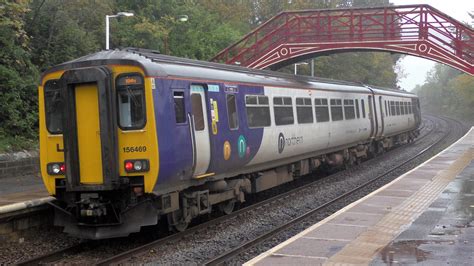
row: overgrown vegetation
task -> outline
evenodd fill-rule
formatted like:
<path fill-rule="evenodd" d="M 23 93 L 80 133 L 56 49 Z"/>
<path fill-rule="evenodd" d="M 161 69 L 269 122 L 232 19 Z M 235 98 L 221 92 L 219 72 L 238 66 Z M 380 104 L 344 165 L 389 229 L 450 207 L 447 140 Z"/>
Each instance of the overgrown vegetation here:
<path fill-rule="evenodd" d="M 474 77 L 468 75 L 447 66 L 439 64 L 437 64 L 430 72 L 424 84 L 415 88 L 413 91 L 419 95 L 422 106 L 423 109 L 429 112 L 447 115 L 455 117 L 472 124 L 474 124 Z"/>
<path fill-rule="evenodd" d="M 221 50 L 239 39 L 255 27 L 282 11 L 318 8 L 331 8 L 357 6 L 377 6 L 390 4 L 388 0 L 327 0 L 323 1 L 301 0 L 148 0 L 141 1 L 129 0 L 76 0 L 72 1 L 54 0 L 0 0 L 0 151 L 28 148 L 37 137 L 38 118 L 37 113 L 37 84 L 39 80 L 39 73 L 54 65 L 103 49 L 105 40 L 105 15 L 114 14 L 119 11 L 132 11 L 136 16 L 122 19 L 111 19 L 111 48 L 134 46 L 158 50 L 165 54 L 204 60 L 210 59 Z M 316 61 L 316 76 L 358 81 L 377 85 L 396 87 L 395 64 L 399 57 L 384 53 L 353 53 L 319 57 Z M 190 19 L 185 23 L 179 22 L 176 18 L 181 15 L 187 15 Z M 302 73 L 309 70 L 302 67 Z"/>

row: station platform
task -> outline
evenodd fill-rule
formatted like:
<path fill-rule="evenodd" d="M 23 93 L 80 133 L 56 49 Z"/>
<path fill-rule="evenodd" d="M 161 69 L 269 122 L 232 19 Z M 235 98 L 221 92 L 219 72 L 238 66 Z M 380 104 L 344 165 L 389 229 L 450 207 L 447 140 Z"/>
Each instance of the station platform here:
<path fill-rule="evenodd" d="M 40 211 L 48 209 L 49 207 L 46 203 L 51 201 L 55 198 L 50 197 L 42 182 L 42 178 L 37 175 L 23 175 L 25 176 L 9 177 L 0 178 L 0 237 L 6 233 L 20 229 L 28 228 L 31 224 L 37 224 L 41 222 L 37 216 L 28 217 L 31 213 L 36 213 Z"/>
<path fill-rule="evenodd" d="M 21 202 L 34 200 L 40 198 L 49 196 L 43 184 L 41 177 L 34 175 L 26 175 L 24 176 L 1 178 L 0 181 L 0 206 L 4 206 Z"/>
<path fill-rule="evenodd" d="M 373 265 L 386 264 L 410 264 L 421 263 L 429 265 L 474 265 L 474 127 L 465 136 L 449 147 L 426 162 L 363 198 L 351 204 L 286 241 L 249 261 L 244 265 L 300 265 L 369 264 Z"/>

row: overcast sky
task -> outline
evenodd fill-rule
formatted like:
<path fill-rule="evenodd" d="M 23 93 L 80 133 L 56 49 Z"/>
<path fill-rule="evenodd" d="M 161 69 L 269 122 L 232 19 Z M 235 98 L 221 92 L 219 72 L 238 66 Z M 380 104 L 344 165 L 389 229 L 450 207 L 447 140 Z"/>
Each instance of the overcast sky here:
<path fill-rule="evenodd" d="M 462 22 L 471 22 L 471 19 L 467 12 L 474 12 L 474 0 L 389 0 L 396 5 L 423 4 L 428 4 L 434 7 L 456 19 Z M 400 87 L 407 90 L 411 90 L 418 84 L 423 84 L 425 80 L 427 72 L 434 66 L 435 62 L 417 57 L 411 56 L 405 56 L 400 62 L 402 67 L 407 75 L 406 78 L 400 80 Z"/>

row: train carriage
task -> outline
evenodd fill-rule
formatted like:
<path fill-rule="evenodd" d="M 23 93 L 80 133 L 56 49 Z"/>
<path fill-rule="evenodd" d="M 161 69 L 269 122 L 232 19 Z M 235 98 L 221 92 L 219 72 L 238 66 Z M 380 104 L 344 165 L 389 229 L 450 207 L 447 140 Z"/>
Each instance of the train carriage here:
<path fill-rule="evenodd" d="M 420 117 L 418 97 L 404 91 L 376 88 L 357 83 L 311 78 L 165 56 L 149 50 L 129 48 L 123 50 L 103 51 L 54 67 L 43 74 L 39 89 L 40 123 L 40 151 L 42 176 L 49 193 L 55 196 L 55 224 L 65 227 L 65 232 L 79 237 L 97 239 L 124 236 L 137 231 L 143 226 L 156 224 L 159 219 L 167 219 L 170 227 L 183 231 L 194 217 L 211 212 L 214 206 L 225 212 L 230 212 L 236 202 L 244 202 L 246 195 L 259 192 L 287 182 L 325 166 L 335 167 L 348 166 L 400 143 L 409 142 L 417 136 Z"/>

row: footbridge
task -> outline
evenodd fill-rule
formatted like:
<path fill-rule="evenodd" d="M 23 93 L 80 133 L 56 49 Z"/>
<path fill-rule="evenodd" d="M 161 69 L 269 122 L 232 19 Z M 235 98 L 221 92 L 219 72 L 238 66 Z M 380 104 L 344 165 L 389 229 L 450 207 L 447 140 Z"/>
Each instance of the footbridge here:
<path fill-rule="evenodd" d="M 378 50 L 413 55 L 446 64 L 465 72 L 474 75 L 474 32 L 472 28 L 428 5 L 408 5 L 367 8 L 327 9 L 283 12 L 261 25 L 245 36 L 239 41 L 220 52 L 212 61 L 245 66 L 250 68 L 263 69 L 267 68 L 276 69 L 286 65 L 322 54 L 327 54 L 345 51 L 370 50 Z"/>

